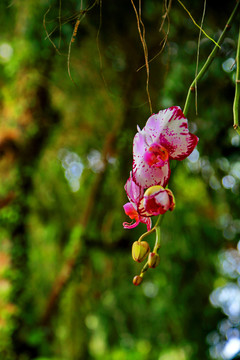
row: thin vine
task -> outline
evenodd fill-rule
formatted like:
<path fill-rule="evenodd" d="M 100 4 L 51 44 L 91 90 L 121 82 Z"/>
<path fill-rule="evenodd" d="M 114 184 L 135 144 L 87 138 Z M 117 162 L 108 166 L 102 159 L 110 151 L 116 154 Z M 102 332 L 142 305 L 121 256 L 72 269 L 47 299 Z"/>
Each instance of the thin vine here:
<path fill-rule="evenodd" d="M 145 38 L 145 27 L 143 22 L 141 18 L 141 0 L 139 0 L 139 11 L 137 11 L 136 7 L 133 0 L 131 0 L 132 5 L 136 16 L 137 21 L 137 25 L 140 38 L 143 48 L 144 53 L 145 63 L 147 75 L 146 85 L 146 89 L 149 105 L 151 115 L 153 111 L 152 108 L 152 104 L 149 89 L 149 80 L 150 76 L 149 71 L 148 50 Z M 141 31 L 141 27 L 142 25 L 142 29 Z"/>

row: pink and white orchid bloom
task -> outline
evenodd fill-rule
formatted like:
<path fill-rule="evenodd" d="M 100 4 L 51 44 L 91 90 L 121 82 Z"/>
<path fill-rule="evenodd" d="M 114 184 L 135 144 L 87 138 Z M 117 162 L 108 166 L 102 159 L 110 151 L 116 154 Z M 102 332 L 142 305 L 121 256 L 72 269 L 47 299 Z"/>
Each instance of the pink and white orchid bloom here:
<path fill-rule="evenodd" d="M 123 206 L 125 212 L 131 219 L 136 221 L 134 223 L 130 223 L 124 222 L 123 224 L 124 228 L 130 229 L 136 227 L 141 221 L 141 223 L 145 223 L 147 226 L 147 230 L 148 232 L 151 228 L 151 223 L 150 214 L 149 214 L 144 210 L 143 205 L 143 201 L 144 189 L 136 184 L 133 180 L 132 178 L 132 174 L 130 172 L 130 176 L 126 183 L 124 188 L 125 188 L 128 198 L 130 201 Z"/>
<path fill-rule="evenodd" d="M 198 142 L 198 137 L 195 135 L 190 133 L 188 129 L 188 122 L 181 109 L 179 106 L 174 106 L 167 109 L 159 111 L 159 114 L 153 114 L 148 120 L 145 126 L 141 131 L 138 127 L 138 133 L 135 135 L 133 143 L 133 178 L 137 185 L 146 188 L 156 185 L 167 186 L 170 175 L 169 159 L 182 160 L 189 156 L 196 146 Z"/>
<path fill-rule="evenodd" d="M 170 211 L 174 210 L 175 206 L 175 200 L 173 194 L 170 189 L 165 189 L 161 186 L 160 185 L 156 185 L 147 189 L 144 194 L 143 201 L 143 205 L 146 212 L 152 216 L 163 214 L 167 211 L 170 210 Z"/>
<path fill-rule="evenodd" d="M 124 228 L 130 229 L 135 227 L 141 222 L 147 224 L 147 231 L 151 230 L 151 216 L 154 216 L 162 214 L 169 210 L 172 211 L 175 206 L 175 201 L 174 197 L 172 193 L 169 189 L 165 189 L 159 185 L 153 186 L 148 189 L 144 192 L 143 188 L 139 187 L 132 178 L 132 174 L 130 172 L 130 176 L 125 185 L 125 189 L 127 193 L 128 197 L 130 201 L 123 206 L 125 213 L 132 219 L 136 221 L 134 223 L 130 223 L 124 222 L 123 224 Z"/>

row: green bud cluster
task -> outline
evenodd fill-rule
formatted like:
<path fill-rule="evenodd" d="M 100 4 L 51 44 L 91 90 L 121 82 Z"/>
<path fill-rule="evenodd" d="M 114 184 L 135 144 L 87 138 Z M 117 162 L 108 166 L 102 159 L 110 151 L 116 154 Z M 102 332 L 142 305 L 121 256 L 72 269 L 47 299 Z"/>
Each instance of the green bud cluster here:
<path fill-rule="evenodd" d="M 137 286 L 141 284 L 142 283 L 143 277 L 146 271 L 151 268 L 153 269 L 155 268 L 159 265 L 160 261 L 160 256 L 158 255 L 158 251 L 160 248 L 160 227 L 155 225 L 155 227 L 151 230 L 146 233 L 143 234 L 138 240 L 133 243 L 132 248 L 132 256 L 133 260 L 140 263 L 141 262 L 145 259 L 147 258 L 147 260 L 145 264 L 141 270 L 140 274 L 135 276 L 133 279 L 133 284 Z M 150 247 L 147 241 L 143 241 L 142 239 L 147 235 L 148 235 L 155 230 L 156 235 L 156 239 L 155 244 L 152 251 L 151 252 Z"/>

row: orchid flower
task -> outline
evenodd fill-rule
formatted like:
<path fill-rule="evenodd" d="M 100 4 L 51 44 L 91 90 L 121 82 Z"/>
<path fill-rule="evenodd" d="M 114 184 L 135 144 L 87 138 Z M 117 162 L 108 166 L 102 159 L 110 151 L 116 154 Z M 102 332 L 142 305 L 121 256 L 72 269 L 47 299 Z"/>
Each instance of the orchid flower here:
<path fill-rule="evenodd" d="M 190 133 L 188 129 L 188 122 L 179 106 L 174 106 L 161 111 L 157 114 L 153 114 L 148 120 L 145 126 L 142 130 L 138 127 L 138 133 L 135 135 L 133 143 L 133 179 L 137 185 L 146 188 L 156 185 L 166 186 L 169 180 L 170 172 L 169 159 L 182 160 L 189 156 L 196 146 L 198 142 L 198 137 L 195 135 Z"/>
<path fill-rule="evenodd" d="M 144 194 L 143 201 L 143 206 L 147 213 L 151 215 L 152 216 L 163 214 L 167 211 L 170 210 L 170 211 L 174 210 L 175 206 L 175 200 L 171 190 L 167 189 L 165 189 L 161 186 L 160 185 L 156 185 L 147 189 Z"/>
<path fill-rule="evenodd" d="M 145 223 L 147 226 L 147 230 L 148 232 L 151 228 L 151 220 L 149 216 L 143 207 L 143 201 L 144 189 L 136 184 L 132 178 L 132 173 L 130 173 L 130 176 L 125 185 L 125 190 L 130 201 L 123 206 L 125 212 L 130 218 L 131 219 L 136 221 L 134 223 L 130 223 L 124 222 L 123 224 L 124 228 L 130 229 L 136 227 L 141 221 L 141 223 Z"/>
<path fill-rule="evenodd" d="M 131 219 L 135 220 L 135 223 L 130 223 L 124 222 L 123 224 L 124 228 L 134 228 L 141 222 L 147 224 L 147 231 L 151 230 L 151 221 L 150 217 L 153 216 L 163 214 L 168 210 L 172 211 L 175 206 L 175 200 L 171 190 L 165 189 L 159 185 L 153 186 L 148 189 L 144 192 L 143 188 L 139 187 L 132 178 L 132 173 L 126 183 L 125 187 L 128 197 L 130 201 L 123 206 L 125 212 Z"/>

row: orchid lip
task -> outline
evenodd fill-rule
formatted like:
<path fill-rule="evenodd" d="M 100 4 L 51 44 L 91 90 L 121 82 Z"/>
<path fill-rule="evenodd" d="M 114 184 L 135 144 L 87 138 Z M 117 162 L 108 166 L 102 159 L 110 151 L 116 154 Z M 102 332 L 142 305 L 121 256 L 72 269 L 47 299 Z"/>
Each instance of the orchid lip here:
<path fill-rule="evenodd" d="M 148 151 L 158 154 L 158 155 L 161 159 L 165 161 L 168 160 L 169 156 L 167 149 L 163 147 L 163 146 L 156 143 L 154 143 L 149 147 Z"/>
<path fill-rule="evenodd" d="M 140 221 L 140 220 L 134 222 L 133 220 L 131 223 L 125 222 L 123 223 L 123 227 L 127 229 L 131 229 L 134 228 L 139 225 Z"/>
<path fill-rule="evenodd" d="M 151 228 L 151 224 L 152 226 L 151 220 L 146 212 L 147 211 L 142 211 L 142 209 L 140 209 L 140 204 L 142 201 L 143 196 L 144 192 L 144 189 L 136 184 L 132 178 L 132 173 L 130 173 L 130 176 L 125 185 L 125 189 L 130 202 L 126 203 L 123 207 L 126 215 L 128 215 L 133 221 L 129 223 L 124 221 L 123 226 L 126 229 L 130 229 L 134 228 L 140 224 L 138 223 L 144 223 L 147 227 L 148 232 Z"/>
<path fill-rule="evenodd" d="M 153 143 L 144 154 L 144 159 L 146 163 L 150 166 L 154 166 L 161 167 L 168 161 L 169 157 L 168 151 L 162 146 L 156 143 Z"/>

